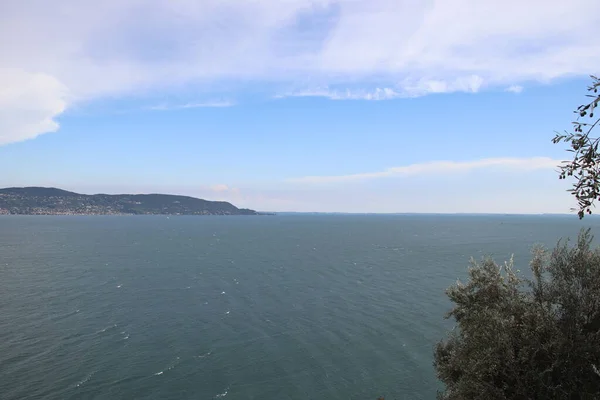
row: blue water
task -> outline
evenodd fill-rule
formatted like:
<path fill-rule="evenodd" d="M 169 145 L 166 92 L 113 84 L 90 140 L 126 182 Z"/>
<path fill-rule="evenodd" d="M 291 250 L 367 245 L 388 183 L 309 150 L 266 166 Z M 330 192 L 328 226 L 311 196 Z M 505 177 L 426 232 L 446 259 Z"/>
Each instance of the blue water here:
<path fill-rule="evenodd" d="M 574 237 L 583 226 L 600 227 L 600 219 L 577 220 L 575 216 L 361 216 L 292 215 L 260 217 L 1 217 L 0 227 L 0 398 L 7 399 L 374 399 L 381 395 L 397 399 L 433 399 L 439 386 L 432 365 L 432 348 L 452 325 L 442 317 L 449 307 L 443 289 L 465 276 L 469 258 L 491 255 L 501 262 L 514 253 L 517 266 L 526 271 L 530 248 L 536 241 L 552 246 L 562 236 Z"/>

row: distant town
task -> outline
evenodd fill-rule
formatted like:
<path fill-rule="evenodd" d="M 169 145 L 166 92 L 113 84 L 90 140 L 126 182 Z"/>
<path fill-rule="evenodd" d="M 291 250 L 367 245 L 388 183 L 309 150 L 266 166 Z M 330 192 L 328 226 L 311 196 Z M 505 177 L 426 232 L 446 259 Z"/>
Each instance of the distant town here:
<path fill-rule="evenodd" d="M 112 195 L 102 194 L 90 195 L 80 194 L 55 188 L 33 187 L 26 187 L 22 188 L 10 188 L 0 189 L 0 215 L 259 215 L 257 211 L 246 209 L 240 209 L 230 203 L 221 201 L 210 201 L 191 197 L 161 194 L 135 194 Z"/>

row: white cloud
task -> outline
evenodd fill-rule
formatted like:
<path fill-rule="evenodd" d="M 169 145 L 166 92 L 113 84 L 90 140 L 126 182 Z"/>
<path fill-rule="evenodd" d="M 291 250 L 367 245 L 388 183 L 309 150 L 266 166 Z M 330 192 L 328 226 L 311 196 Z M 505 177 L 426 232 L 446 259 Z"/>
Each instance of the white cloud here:
<path fill-rule="evenodd" d="M 349 89 L 343 90 L 331 89 L 327 87 L 321 88 L 308 89 L 297 91 L 293 91 L 283 94 L 276 95 L 275 98 L 296 97 L 322 97 L 334 100 L 372 100 L 376 101 L 381 100 L 388 100 L 403 96 L 402 94 L 391 88 L 377 88 L 371 91 L 365 90 L 353 90 Z"/>
<path fill-rule="evenodd" d="M 68 92 L 65 86 L 53 77 L 42 73 L 35 74 L 13 69 L 0 69 L 0 145 L 34 138 L 43 133 L 56 131 L 59 127 L 55 119 L 59 115 L 66 109 L 68 102 Z"/>
<path fill-rule="evenodd" d="M 344 175 L 328 176 L 309 176 L 289 179 L 289 182 L 315 184 L 362 181 L 380 178 L 399 176 L 408 176 L 430 174 L 451 174 L 486 168 L 494 168 L 507 169 L 521 172 L 526 170 L 547 169 L 556 169 L 561 162 L 547 157 L 535 157 L 531 158 L 489 158 L 472 161 L 465 161 L 461 162 L 453 161 L 436 161 L 389 168 L 382 171 Z"/>
<path fill-rule="evenodd" d="M 205 108 L 218 108 L 231 107 L 235 105 L 235 103 L 230 101 L 213 101 L 209 102 L 192 103 L 174 104 L 168 104 L 164 103 L 157 105 L 148 107 L 149 110 L 164 111 L 182 109 Z"/>
<path fill-rule="evenodd" d="M 211 190 L 215 191 L 216 192 L 220 192 L 229 190 L 229 186 L 225 184 L 217 184 L 212 186 L 211 185 Z"/>
<path fill-rule="evenodd" d="M 509 87 L 505 90 L 508 92 L 516 93 L 517 94 L 522 92 L 523 91 L 523 87 L 519 85 L 513 85 Z"/>
<path fill-rule="evenodd" d="M 213 192 L 218 194 L 220 196 L 227 196 L 231 198 L 239 199 L 241 193 L 239 188 L 230 186 L 226 184 L 217 184 L 209 187 L 208 189 Z"/>
<path fill-rule="evenodd" d="M 533 80 L 542 81 L 597 72 L 600 61 L 600 44 L 592 39 L 600 33 L 600 2 L 593 0 L 575 0 L 568 2 L 533 0 L 431 0 L 420 2 L 405 0 L 186 0 L 65 0 L 58 2 L 40 0 L 0 1 L 0 82 L 10 82 L 14 71 L 36 82 L 33 86 L 24 85 L 21 93 L 3 99 L 4 143 L 26 139 L 57 128 L 54 118 L 73 102 L 87 101 L 107 96 L 128 96 L 152 93 L 155 98 L 168 91 L 189 91 L 207 93 L 234 93 L 257 82 L 272 93 L 307 93 L 322 87 L 321 95 L 337 99 L 381 99 L 458 91 L 475 92 L 491 86 L 508 87 Z M 19 99 L 24 96 L 36 99 L 25 107 Z M 32 93 L 42 93 L 42 100 Z"/>
<path fill-rule="evenodd" d="M 370 100 L 374 101 L 387 100 L 398 98 L 416 97 L 436 93 L 445 93 L 462 92 L 477 93 L 483 85 L 483 79 L 479 76 L 473 75 L 463 77 L 448 81 L 431 79 L 406 79 L 395 88 L 388 87 L 371 89 L 333 89 L 328 87 L 298 90 L 276 95 L 275 98 L 296 97 L 324 97 L 333 100 Z"/>
<path fill-rule="evenodd" d="M 432 93 L 445 93 L 460 92 L 477 93 L 484 84 L 484 79 L 478 75 L 471 75 L 469 76 L 464 76 L 449 80 L 439 79 L 422 79 L 414 80 L 408 79 L 403 82 L 402 87 L 407 94 L 411 96 L 420 96 Z"/>

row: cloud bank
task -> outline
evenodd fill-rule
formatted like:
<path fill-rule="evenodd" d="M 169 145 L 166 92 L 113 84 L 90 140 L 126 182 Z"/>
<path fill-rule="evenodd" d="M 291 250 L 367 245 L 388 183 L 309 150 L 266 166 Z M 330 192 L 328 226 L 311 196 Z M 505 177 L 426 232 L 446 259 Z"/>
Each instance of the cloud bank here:
<path fill-rule="evenodd" d="M 512 85 L 506 89 L 507 92 L 511 92 L 517 94 L 522 92 L 523 91 L 523 87 L 519 85 Z"/>
<path fill-rule="evenodd" d="M 351 212 L 402 213 L 406 212 L 429 213 L 569 213 L 570 207 L 576 207 L 576 201 L 568 191 L 571 182 L 558 179 L 553 167 L 559 161 L 540 158 L 536 159 L 491 159 L 462 162 L 434 162 L 399 167 L 400 175 L 386 174 L 382 176 L 397 179 L 384 179 L 380 177 L 340 179 L 336 177 L 338 183 L 316 184 L 311 181 L 298 182 L 267 181 L 260 183 L 247 183 L 217 182 L 202 185 L 192 184 L 185 179 L 160 182 L 147 177 L 136 179 L 120 175 L 118 179 L 108 177 L 91 182 L 84 173 L 78 178 L 65 179 L 57 174 L 49 174 L 40 181 L 39 174 L 31 174 L 25 178 L 10 174 L 0 177 L 0 187 L 41 185 L 66 189 L 82 193 L 165 193 L 187 195 L 210 200 L 228 201 L 237 206 L 265 211 L 340 212 Z"/>
<path fill-rule="evenodd" d="M 195 103 L 171 104 L 163 103 L 153 106 L 148 107 L 149 110 L 162 111 L 177 110 L 182 109 L 205 108 L 220 108 L 231 107 L 235 105 L 235 103 L 230 101 L 213 101 L 209 102 Z"/>
<path fill-rule="evenodd" d="M 600 2 L 593 0 L 553 1 L 477 0 L 299 0 L 107 0 L 100 2 L 88 0 L 22 0 L 0 2 L 0 80 L 1 144 L 24 140 L 58 129 L 57 117 L 72 104 L 110 96 L 155 96 L 171 91 L 189 90 L 199 95 L 199 104 L 216 92 L 236 93 L 252 84 L 265 88 L 274 95 L 318 95 L 336 99 L 359 99 L 376 100 L 460 91 L 475 92 L 487 87 L 516 87 L 532 80 L 546 82 L 558 78 L 596 73 L 600 62 L 600 44 L 594 39 L 600 31 Z"/>
<path fill-rule="evenodd" d="M 552 159 L 547 157 L 535 157 L 531 158 L 489 158 L 472 161 L 456 162 L 458 161 L 436 161 L 389 168 L 383 171 L 333 176 L 309 176 L 287 180 L 292 183 L 303 183 L 312 184 L 350 182 L 362 181 L 374 179 L 398 176 L 409 176 L 431 174 L 441 175 L 446 174 L 453 174 L 487 168 L 495 168 L 505 170 L 515 170 L 521 172 L 542 169 L 557 169 L 561 161 Z"/>

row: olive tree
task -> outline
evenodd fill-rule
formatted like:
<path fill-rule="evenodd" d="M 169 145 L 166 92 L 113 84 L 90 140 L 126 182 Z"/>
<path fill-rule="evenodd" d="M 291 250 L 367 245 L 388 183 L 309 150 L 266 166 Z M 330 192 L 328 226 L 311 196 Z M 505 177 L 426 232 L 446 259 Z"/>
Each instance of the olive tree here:
<path fill-rule="evenodd" d="M 512 261 L 500 266 L 488 258 L 479 263 L 472 261 L 468 281 L 451 286 L 446 292 L 454 306 L 446 317 L 455 319 L 456 327 L 436 346 L 434 364 L 439 378 L 446 386 L 437 398 L 450 400 L 487 399 L 600 399 L 600 377 L 597 366 L 600 367 L 600 250 L 591 248 L 591 237 L 589 231 L 582 231 L 574 247 L 567 242 L 559 243 L 552 252 L 537 246 L 530 264 L 532 278 L 527 279 L 514 269 Z"/>
<path fill-rule="evenodd" d="M 573 154 L 571 159 L 564 162 L 559 171 L 559 179 L 565 179 L 572 176 L 575 180 L 570 192 L 576 197 L 578 204 L 578 212 L 579 218 L 583 218 L 586 213 L 591 214 L 595 200 L 600 200 L 600 154 L 598 149 L 600 138 L 592 136 L 592 132 L 599 123 L 600 116 L 595 116 L 594 112 L 600 103 L 600 96 L 598 92 L 600 85 L 600 78 L 592 76 L 592 83 L 588 88 L 590 101 L 578 107 L 575 112 L 577 116 L 573 124 L 573 132 L 557 133 L 553 139 L 553 143 L 566 142 L 570 147 L 566 150 Z"/>

